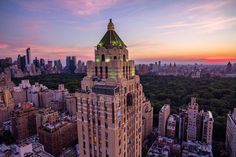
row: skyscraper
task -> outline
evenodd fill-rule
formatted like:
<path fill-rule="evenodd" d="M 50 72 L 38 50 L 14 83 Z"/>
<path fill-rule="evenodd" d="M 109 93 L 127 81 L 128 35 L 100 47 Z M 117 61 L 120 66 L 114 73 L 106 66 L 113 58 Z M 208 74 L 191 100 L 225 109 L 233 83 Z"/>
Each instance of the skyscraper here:
<path fill-rule="evenodd" d="M 140 78 L 135 73 L 134 60 L 129 60 L 128 51 L 124 43 L 117 34 L 111 19 L 108 25 L 108 30 L 97 46 L 95 53 L 95 62 L 91 61 L 87 61 L 87 76 L 81 81 L 81 92 L 74 93 L 76 94 L 78 105 L 78 133 L 80 153 L 82 157 L 98 156 L 107 157 L 141 157 L 142 147 L 142 108 L 144 96 L 142 85 L 140 83 Z"/>
<path fill-rule="evenodd" d="M 159 112 L 159 121 L 158 130 L 159 136 L 166 136 L 166 130 L 167 120 L 170 114 L 170 106 L 169 104 L 165 104 L 161 109 Z"/>
<path fill-rule="evenodd" d="M 23 71 L 25 70 L 26 64 L 26 58 L 24 54 L 24 56 L 18 55 L 17 61 L 18 67 L 19 68 Z"/>
<path fill-rule="evenodd" d="M 66 72 L 73 73 L 74 73 L 74 72 L 76 68 L 76 56 L 66 56 Z"/>
<path fill-rule="evenodd" d="M 196 103 L 196 99 L 197 98 L 193 97 L 191 98 L 191 102 L 189 106 L 188 107 L 187 111 L 188 115 L 188 119 L 187 134 L 187 140 L 197 140 L 197 124 L 198 108 L 198 104 Z"/>
<path fill-rule="evenodd" d="M 205 112 L 204 111 L 203 117 L 203 121 L 202 136 L 202 141 L 208 144 L 212 144 L 213 127 L 213 124 L 214 120 L 211 112 L 209 111 Z"/>
<path fill-rule="evenodd" d="M 31 64 L 31 55 L 30 48 L 27 48 L 26 51 L 26 64 Z"/>

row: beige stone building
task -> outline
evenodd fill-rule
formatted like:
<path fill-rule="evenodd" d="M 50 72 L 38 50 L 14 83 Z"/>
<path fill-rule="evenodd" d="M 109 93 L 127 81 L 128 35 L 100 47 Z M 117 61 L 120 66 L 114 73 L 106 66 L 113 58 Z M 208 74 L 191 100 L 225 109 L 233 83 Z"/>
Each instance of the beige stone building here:
<path fill-rule="evenodd" d="M 211 112 L 212 111 L 206 111 L 208 112 L 204 112 L 203 117 L 202 132 L 202 142 L 204 142 L 208 144 L 212 144 L 213 127 L 214 120 Z"/>
<path fill-rule="evenodd" d="M 159 112 L 159 119 L 158 132 L 159 136 L 166 136 L 166 130 L 167 120 L 170 114 L 170 106 L 169 104 L 165 104 L 161 109 Z"/>
<path fill-rule="evenodd" d="M 10 120 L 10 114 L 14 109 L 14 103 L 11 93 L 9 89 L 3 89 L 3 91 L 0 91 L 0 128 L 2 124 L 2 123 L 6 121 Z"/>
<path fill-rule="evenodd" d="M 142 108 L 144 96 L 142 84 L 141 86 L 139 76 L 135 75 L 135 66 L 133 60 L 129 60 L 128 51 L 125 44 L 120 38 L 115 31 L 114 25 L 110 19 L 107 32 L 97 46 L 95 50 L 95 62 L 91 61 L 87 61 L 87 76 L 81 81 L 81 92 L 76 92 L 78 111 L 78 134 L 80 153 L 82 157 L 141 157 L 142 149 Z"/>
<path fill-rule="evenodd" d="M 226 143 L 225 143 L 227 151 L 228 151 L 229 155 L 229 157 L 236 157 L 236 109 L 235 107 L 233 112 L 228 114 L 227 116 L 227 120 L 226 135 Z"/>
<path fill-rule="evenodd" d="M 191 98 L 191 102 L 189 106 L 188 107 L 187 111 L 188 115 L 188 119 L 187 134 L 187 140 L 197 140 L 197 125 L 198 109 L 198 104 L 196 103 L 196 99 L 197 98 L 193 97 Z"/>
<path fill-rule="evenodd" d="M 144 141 L 147 136 L 150 135 L 153 129 L 153 107 L 151 105 L 150 101 L 146 100 L 143 102 L 142 109 L 142 140 Z"/>
<path fill-rule="evenodd" d="M 196 140 L 201 141 L 208 144 L 212 144 L 213 127 L 214 119 L 212 115 L 211 111 L 205 111 L 201 110 L 199 113 L 199 106 L 197 102 L 195 97 L 191 97 L 191 102 L 188 107 L 187 112 L 188 116 L 187 131 L 187 140 L 191 140 L 194 141 Z"/>
<path fill-rule="evenodd" d="M 69 96 L 66 96 L 65 100 L 66 108 L 67 112 L 71 115 L 76 115 L 77 111 L 77 98 L 71 95 L 67 95 Z"/>

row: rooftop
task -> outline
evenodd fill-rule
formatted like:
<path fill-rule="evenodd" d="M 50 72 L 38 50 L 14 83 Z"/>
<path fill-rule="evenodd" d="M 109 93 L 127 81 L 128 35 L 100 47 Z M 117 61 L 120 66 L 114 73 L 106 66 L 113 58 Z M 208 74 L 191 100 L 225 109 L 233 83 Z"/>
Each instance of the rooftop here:
<path fill-rule="evenodd" d="M 126 47 L 126 45 L 124 43 L 115 31 L 114 24 L 112 23 L 112 19 L 110 19 L 110 22 L 108 24 L 108 29 L 107 31 L 97 46 L 100 47 L 110 48 L 111 47 Z"/>

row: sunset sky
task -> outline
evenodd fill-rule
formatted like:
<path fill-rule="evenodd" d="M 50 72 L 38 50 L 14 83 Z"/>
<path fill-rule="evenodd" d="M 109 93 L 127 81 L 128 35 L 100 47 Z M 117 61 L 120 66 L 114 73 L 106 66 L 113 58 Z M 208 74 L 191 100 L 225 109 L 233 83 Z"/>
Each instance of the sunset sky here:
<path fill-rule="evenodd" d="M 84 61 L 93 59 L 94 53 L 94 48 L 106 32 L 109 18 L 113 19 L 116 31 L 128 47 L 130 58 L 135 60 L 139 63 L 146 63 L 160 60 L 165 61 L 174 61 L 178 63 L 189 63 L 193 62 L 204 63 L 224 63 L 230 61 L 236 62 L 236 0 L 32 0 L 31 0 L 0 0 L 0 58 L 11 57 L 15 59 L 18 54 L 24 54 L 27 47 L 31 47 L 32 57 L 41 57 L 47 59 L 60 59 L 65 60 L 65 55 L 75 55 L 79 59 Z"/>

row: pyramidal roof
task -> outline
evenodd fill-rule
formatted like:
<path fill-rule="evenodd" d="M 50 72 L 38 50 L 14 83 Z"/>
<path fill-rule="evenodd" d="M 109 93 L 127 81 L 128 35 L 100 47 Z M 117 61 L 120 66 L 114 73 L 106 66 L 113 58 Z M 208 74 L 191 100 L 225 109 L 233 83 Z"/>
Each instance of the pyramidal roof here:
<path fill-rule="evenodd" d="M 126 47 L 126 46 L 123 41 L 122 41 L 118 35 L 115 31 L 114 24 L 113 25 L 112 20 L 111 18 L 108 24 L 108 28 L 107 26 L 108 30 L 107 31 L 97 46 L 100 47 L 110 48 L 113 47 Z"/>

